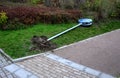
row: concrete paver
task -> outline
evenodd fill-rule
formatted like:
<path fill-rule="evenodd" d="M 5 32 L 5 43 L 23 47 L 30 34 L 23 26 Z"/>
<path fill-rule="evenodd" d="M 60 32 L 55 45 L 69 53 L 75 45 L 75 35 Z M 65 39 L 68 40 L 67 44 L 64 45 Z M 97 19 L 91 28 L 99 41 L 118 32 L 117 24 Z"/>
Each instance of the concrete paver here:
<path fill-rule="evenodd" d="M 10 64 L 12 65 L 9 65 L 5 67 L 4 68 L 11 72 L 12 73 L 13 73 L 18 70 L 20 69 L 20 67 L 14 64 Z"/>
<path fill-rule="evenodd" d="M 120 29 L 118 30 L 117 30 L 107 33 L 106 34 L 95 37 L 85 40 L 81 41 L 60 49 L 56 49 L 54 52 L 54 54 L 55 54 L 62 57 L 70 60 L 75 62 L 89 67 L 94 69 L 99 70 L 106 73 L 116 76 L 116 74 L 120 73 L 120 61 L 119 63 L 120 59 Z"/>
<path fill-rule="evenodd" d="M 13 63 L 13 64 L 6 66 L 3 68 L 5 69 L 11 73 L 12 74 L 16 75 L 17 77 L 14 78 L 38 78 L 38 77 L 34 75 L 34 74 L 27 70 Z"/>

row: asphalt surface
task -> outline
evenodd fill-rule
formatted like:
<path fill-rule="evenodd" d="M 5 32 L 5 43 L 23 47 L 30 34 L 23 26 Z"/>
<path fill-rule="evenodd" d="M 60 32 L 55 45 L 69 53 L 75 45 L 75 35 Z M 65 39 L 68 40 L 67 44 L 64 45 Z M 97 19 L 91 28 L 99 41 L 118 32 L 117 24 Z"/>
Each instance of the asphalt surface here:
<path fill-rule="evenodd" d="M 67 59 L 75 62 L 92 68 L 106 73 L 115 76 L 119 73 L 120 73 L 120 28 L 119 30 L 111 31 L 113 32 L 106 33 L 102 35 L 97 36 L 97 37 L 90 38 L 86 40 L 81 41 L 73 44 L 69 45 L 66 47 L 59 49 L 58 49 L 53 52 L 57 55 Z"/>

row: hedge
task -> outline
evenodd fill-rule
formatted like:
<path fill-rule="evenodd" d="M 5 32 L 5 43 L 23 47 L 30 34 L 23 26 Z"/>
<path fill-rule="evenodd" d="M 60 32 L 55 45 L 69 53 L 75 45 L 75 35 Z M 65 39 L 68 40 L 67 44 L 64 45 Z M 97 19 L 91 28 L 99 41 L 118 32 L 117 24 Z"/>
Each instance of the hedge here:
<path fill-rule="evenodd" d="M 0 12 L 5 12 L 8 18 L 8 22 L 6 23 L 10 23 L 11 21 L 13 22 L 17 22 L 27 25 L 35 24 L 39 22 L 44 23 L 50 23 L 52 24 L 57 23 L 61 23 L 74 22 L 82 16 L 81 11 L 79 10 L 63 10 L 56 8 L 48 8 L 32 7 L 23 7 L 25 6 L 21 7 L 17 7 L 13 8 L 5 7 L 1 6 L 3 7 L 0 7 Z M 6 27 L 4 27 L 7 29 L 10 29 Z"/>

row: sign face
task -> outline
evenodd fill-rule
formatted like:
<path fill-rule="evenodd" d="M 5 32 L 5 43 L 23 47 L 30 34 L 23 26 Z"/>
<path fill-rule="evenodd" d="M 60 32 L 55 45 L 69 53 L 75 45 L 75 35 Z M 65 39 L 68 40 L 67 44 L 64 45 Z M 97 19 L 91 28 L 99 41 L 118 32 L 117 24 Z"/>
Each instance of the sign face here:
<path fill-rule="evenodd" d="M 83 24 L 81 25 L 83 26 L 88 26 L 92 25 L 92 19 L 84 18 L 83 19 L 79 19 L 78 22 Z"/>

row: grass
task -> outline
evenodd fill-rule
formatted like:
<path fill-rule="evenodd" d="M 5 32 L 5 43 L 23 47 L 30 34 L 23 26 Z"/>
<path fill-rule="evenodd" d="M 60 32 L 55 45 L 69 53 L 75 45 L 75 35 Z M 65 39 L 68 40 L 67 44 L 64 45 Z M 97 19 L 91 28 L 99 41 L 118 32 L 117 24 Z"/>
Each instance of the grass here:
<path fill-rule="evenodd" d="M 31 47 L 30 39 L 31 39 L 33 35 L 38 35 L 38 36 L 42 35 L 46 35 L 48 38 L 68 28 L 72 26 L 77 25 L 73 23 L 69 24 L 53 24 L 55 25 L 49 24 L 41 24 L 33 25 L 33 27 L 25 29 L 8 31 L 0 31 L 0 48 L 1 48 L 9 55 L 13 58 L 17 58 L 25 56 L 35 54 L 40 52 L 33 51 L 35 52 L 30 52 L 29 49 L 30 45 Z M 83 27 L 77 28 L 74 30 L 63 35 L 56 39 L 52 40 L 53 42 L 57 43 L 59 47 L 65 45 L 73 43 L 90 37 L 96 36 L 96 35 L 111 31 L 117 29 L 119 29 L 120 27 L 120 21 L 118 20 L 108 20 L 110 21 L 100 23 L 98 24 L 94 24 L 93 26 L 85 28 Z"/>

